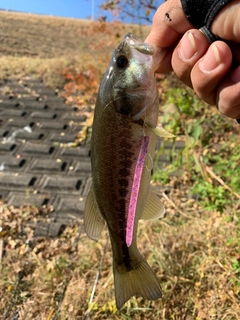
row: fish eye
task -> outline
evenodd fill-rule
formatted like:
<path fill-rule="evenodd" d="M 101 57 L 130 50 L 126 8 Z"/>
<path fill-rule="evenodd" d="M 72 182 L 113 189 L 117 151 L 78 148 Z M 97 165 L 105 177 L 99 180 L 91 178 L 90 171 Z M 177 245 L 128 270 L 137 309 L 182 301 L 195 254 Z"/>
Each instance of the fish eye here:
<path fill-rule="evenodd" d="M 118 67 L 121 68 L 121 69 L 126 67 L 128 63 L 128 60 L 126 56 L 122 55 L 120 55 L 119 57 L 118 55 L 116 62 Z"/>

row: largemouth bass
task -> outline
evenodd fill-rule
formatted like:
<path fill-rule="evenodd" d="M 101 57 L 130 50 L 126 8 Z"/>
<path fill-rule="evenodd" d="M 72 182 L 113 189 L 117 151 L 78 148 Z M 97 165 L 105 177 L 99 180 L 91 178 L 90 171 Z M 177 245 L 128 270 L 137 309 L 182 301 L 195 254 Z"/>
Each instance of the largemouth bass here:
<path fill-rule="evenodd" d="M 150 185 L 152 160 L 156 144 L 156 135 L 165 136 L 172 136 L 157 126 L 159 102 L 156 81 L 154 75 L 157 63 L 154 59 L 156 50 L 153 45 L 144 43 L 138 38 L 131 34 L 127 34 L 122 42 L 113 53 L 112 58 L 99 89 L 94 116 L 91 141 L 92 185 L 86 201 L 84 217 L 85 229 L 88 236 L 97 242 L 106 223 L 109 232 L 113 255 L 113 268 L 116 303 L 118 310 L 133 296 L 140 296 L 146 299 L 155 300 L 162 296 L 160 284 L 154 273 L 145 259 L 140 253 L 137 247 L 137 231 L 139 219 L 156 219 L 163 215 L 164 207 L 157 196 L 150 191 Z"/>

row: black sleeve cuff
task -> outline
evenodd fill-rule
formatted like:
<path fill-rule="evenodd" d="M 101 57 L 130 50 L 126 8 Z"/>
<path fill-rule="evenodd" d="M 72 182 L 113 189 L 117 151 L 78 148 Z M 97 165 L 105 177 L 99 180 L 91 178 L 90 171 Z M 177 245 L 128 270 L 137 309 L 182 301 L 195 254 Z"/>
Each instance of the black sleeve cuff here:
<path fill-rule="evenodd" d="M 185 15 L 192 25 L 198 29 L 203 28 L 201 27 L 205 26 L 209 28 L 215 17 L 222 8 L 227 4 L 233 0 L 180 0 L 182 5 L 183 10 L 185 14 Z"/>

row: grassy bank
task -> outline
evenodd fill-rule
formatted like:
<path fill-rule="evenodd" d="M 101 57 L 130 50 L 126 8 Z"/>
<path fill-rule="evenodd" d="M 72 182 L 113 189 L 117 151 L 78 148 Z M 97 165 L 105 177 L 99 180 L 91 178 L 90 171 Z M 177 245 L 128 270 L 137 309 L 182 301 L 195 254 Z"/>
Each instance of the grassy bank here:
<path fill-rule="evenodd" d="M 160 76 L 158 82 L 161 99 L 159 120 L 185 144 L 182 150 L 162 148 L 157 153 L 157 158 L 164 154 L 171 162 L 163 168 L 155 163 L 152 184 L 164 201 L 167 215 L 161 220 L 153 222 L 139 222 L 138 246 L 159 278 L 163 291 L 163 299 L 153 302 L 132 298 L 121 311 L 116 311 L 111 263 L 111 250 L 106 231 L 97 244 L 91 241 L 84 232 L 82 221 L 67 227 L 57 239 L 34 238 L 33 234 L 36 221 L 49 221 L 52 208 L 38 208 L 25 205 L 15 209 L 1 202 L 0 209 L 0 314 L 3 319 L 122 319 L 151 319 L 178 320 L 207 319 L 235 320 L 240 319 L 240 191 L 239 175 L 240 152 L 239 145 L 240 131 L 235 122 L 220 116 L 216 110 L 198 100 L 191 91 L 183 86 L 172 76 Z M 13 77 L 20 79 L 26 77 L 40 77 L 48 85 L 61 87 L 63 96 L 78 106 L 89 104 L 93 105 L 99 83 L 113 49 L 127 32 L 132 31 L 144 37 L 149 29 L 119 23 L 111 24 L 6 12 L 0 12 L 1 41 L 0 52 L 0 78 Z M 174 115 L 169 110 L 169 105 L 174 107 Z"/>

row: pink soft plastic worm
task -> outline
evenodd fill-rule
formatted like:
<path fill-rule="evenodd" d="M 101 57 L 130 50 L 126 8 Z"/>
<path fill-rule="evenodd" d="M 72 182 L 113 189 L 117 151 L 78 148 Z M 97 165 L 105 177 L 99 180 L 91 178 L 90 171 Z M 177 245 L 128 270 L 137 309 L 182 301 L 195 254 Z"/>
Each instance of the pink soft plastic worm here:
<path fill-rule="evenodd" d="M 131 245 L 132 241 L 133 232 L 135 216 L 137 202 L 140 185 L 140 182 L 144 163 L 146 154 L 148 149 L 149 137 L 145 135 L 142 139 L 142 142 L 135 170 L 131 194 L 128 212 L 126 231 L 126 243 L 128 247 Z"/>

